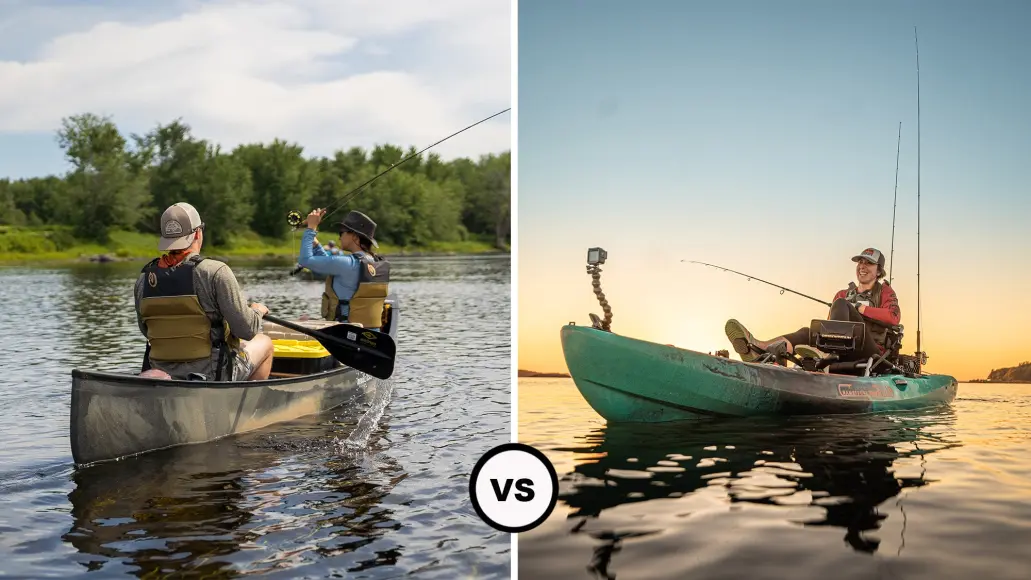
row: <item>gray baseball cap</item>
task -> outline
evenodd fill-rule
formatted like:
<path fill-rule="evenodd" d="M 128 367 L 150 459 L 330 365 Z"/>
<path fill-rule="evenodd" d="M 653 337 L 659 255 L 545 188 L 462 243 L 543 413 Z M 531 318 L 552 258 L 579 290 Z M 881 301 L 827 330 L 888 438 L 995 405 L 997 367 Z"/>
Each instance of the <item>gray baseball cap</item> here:
<path fill-rule="evenodd" d="M 853 257 L 851 261 L 856 262 L 862 260 L 872 264 L 875 264 L 883 270 L 885 265 L 885 257 L 880 251 L 874 248 L 866 248 L 859 254 Z"/>
<path fill-rule="evenodd" d="M 158 246 L 160 251 L 173 250 L 179 250 L 187 248 L 192 244 L 196 237 L 194 230 L 204 225 L 198 213 L 194 207 L 187 203 L 181 202 L 173 205 L 166 209 L 161 217 L 161 236 Z"/>

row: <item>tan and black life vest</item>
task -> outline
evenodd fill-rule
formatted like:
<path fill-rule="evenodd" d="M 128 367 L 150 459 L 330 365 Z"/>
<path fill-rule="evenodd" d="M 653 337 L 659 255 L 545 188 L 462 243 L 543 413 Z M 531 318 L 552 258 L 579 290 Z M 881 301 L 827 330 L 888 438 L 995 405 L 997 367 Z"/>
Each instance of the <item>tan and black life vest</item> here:
<path fill-rule="evenodd" d="M 149 344 L 149 356 L 151 360 L 162 362 L 189 362 L 209 358 L 215 349 L 224 350 L 228 341 L 233 341 L 227 325 L 221 317 L 210 318 L 201 305 L 194 286 L 194 269 L 205 257 L 194 255 L 170 268 L 158 268 L 158 259 L 153 260 L 142 269 L 145 279 L 143 285 L 143 296 L 140 302 L 140 315 L 146 327 Z M 221 328 L 223 332 L 217 333 L 211 331 L 215 328 Z"/>
<path fill-rule="evenodd" d="M 359 261 L 359 279 L 357 289 L 349 299 L 340 299 L 333 288 L 334 276 L 327 276 L 322 301 L 322 316 L 327 320 L 359 324 L 366 328 L 380 328 L 384 325 L 385 302 L 388 292 L 390 263 L 384 259 L 376 260 L 362 251 L 353 254 Z M 349 305 L 349 312 L 345 318 L 341 313 L 342 305 Z"/>
<path fill-rule="evenodd" d="M 880 307 L 881 302 L 882 284 L 880 281 L 875 281 L 873 287 L 867 291 L 859 292 L 854 283 L 850 284 L 846 299 L 856 305 L 861 303 L 866 304 L 870 307 Z M 887 329 L 879 325 L 869 324 L 867 330 L 868 335 L 872 337 L 879 346 L 883 348 L 885 346 L 887 335 Z M 887 285 L 886 281 L 883 285 Z"/>

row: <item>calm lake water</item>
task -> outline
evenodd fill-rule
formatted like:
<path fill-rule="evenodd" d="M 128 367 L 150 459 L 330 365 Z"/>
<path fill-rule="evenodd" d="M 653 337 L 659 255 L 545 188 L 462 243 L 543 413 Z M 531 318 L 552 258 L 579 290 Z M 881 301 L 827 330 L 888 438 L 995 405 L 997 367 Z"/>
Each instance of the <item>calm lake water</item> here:
<path fill-rule="evenodd" d="M 419 578 L 508 577 L 510 570 L 510 539 L 479 520 L 468 498 L 468 477 L 478 458 L 490 448 L 510 440 L 510 259 L 498 257 L 396 258 L 392 286 L 402 304 L 396 371 L 390 381 L 373 381 L 361 398 L 335 412 L 216 442 L 159 452 L 75 471 L 68 440 L 71 369 L 138 371 L 145 343 L 135 323 L 131 288 L 140 265 L 85 265 L 69 268 L 0 268 L 0 343 L 0 576 L 26 578 L 194 575 L 220 579 L 261 571 L 278 578 L 381 578 L 419 572 Z M 234 265 L 246 298 L 267 304 L 273 314 L 288 318 L 306 313 L 317 316 L 323 283 L 290 278 L 290 264 Z"/>
<path fill-rule="evenodd" d="M 609 426 L 586 404 L 570 379 L 519 379 L 519 440 L 542 449 L 555 465 L 560 477 L 560 502 L 545 525 L 519 536 L 519 573 L 526 578 L 835 579 L 898 579 L 933 578 L 1026 579 L 1031 571 L 1031 385 L 962 384 L 952 407 L 929 411 L 841 418 L 715 420 L 691 425 Z"/>

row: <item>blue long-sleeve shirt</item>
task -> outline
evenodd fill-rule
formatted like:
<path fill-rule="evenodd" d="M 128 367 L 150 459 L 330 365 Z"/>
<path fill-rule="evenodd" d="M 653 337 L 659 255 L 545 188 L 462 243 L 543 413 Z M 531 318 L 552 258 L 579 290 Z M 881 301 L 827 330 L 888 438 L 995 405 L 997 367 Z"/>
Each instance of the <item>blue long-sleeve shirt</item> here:
<path fill-rule="evenodd" d="M 357 290 L 359 279 L 360 258 L 352 254 L 336 255 L 329 255 L 321 245 L 313 244 L 317 232 L 309 228 L 304 231 L 302 238 L 298 263 L 315 273 L 334 276 L 333 289 L 340 300 L 349 300 Z M 349 312 L 349 306 L 343 303 L 340 310 L 345 317 Z"/>

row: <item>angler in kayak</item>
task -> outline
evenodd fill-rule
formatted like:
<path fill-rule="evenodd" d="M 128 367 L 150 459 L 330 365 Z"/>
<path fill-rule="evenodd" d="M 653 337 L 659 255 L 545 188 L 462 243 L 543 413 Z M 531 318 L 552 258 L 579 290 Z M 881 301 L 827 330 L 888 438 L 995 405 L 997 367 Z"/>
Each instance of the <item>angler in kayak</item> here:
<path fill-rule="evenodd" d="M 315 241 L 318 226 L 326 212 L 323 207 L 311 211 L 306 218 L 307 228 L 303 234 L 298 264 L 318 274 L 327 275 L 326 284 L 322 299 L 322 317 L 327 320 L 357 325 L 376 330 L 381 328 L 388 289 L 390 263 L 375 253 L 372 248 L 379 246 L 374 237 L 377 224 L 362 212 L 352 211 L 338 224 L 339 238 L 339 248 L 348 254 L 334 255 L 329 253 Z"/>
<path fill-rule="evenodd" d="M 269 376 L 274 350 L 271 338 L 261 333 L 262 319 L 269 309 L 260 303 L 246 304 L 234 274 L 226 263 L 201 256 L 204 225 L 196 209 L 188 203 L 176 203 L 165 210 L 160 219 L 161 235 L 157 248 L 166 253 L 148 263 L 142 270 L 135 284 L 135 302 L 138 326 L 148 341 L 142 376 L 179 379 L 228 381 L 263 380 Z"/>
<path fill-rule="evenodd" d="M 856 265 L 856 274 L 859 284 L 850 283 L 848 288 L 836 293 L 827 320 L 859 322 L 864 323 L 866 330 L 862 346 L 842 357 L 842 361 L 857 361 L 884 354 L 887 331 L 885 326 L 872 323 L 869 319 L 894 327 L 900 323 L 901 315 L 897 295 L 888 283 L 880 281 L 885 275 L 885 256 L 876 248 L 868 248 L 851 259 Z M 725 331 L 735 350 L 745 362 L 753 362 L 766 353 L 792 352 L 800 356 L 811 358 L 823 358 L 825 354 L 811 346 L 810 327 L 804 327 L 795 332 L 777 337 L 768 341 L 757 340 L 738 320 L 731 319 L 726 324 Z"/>

